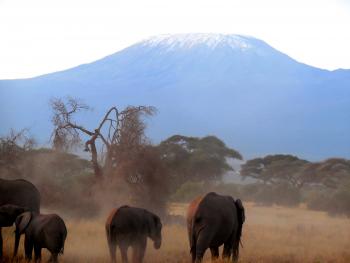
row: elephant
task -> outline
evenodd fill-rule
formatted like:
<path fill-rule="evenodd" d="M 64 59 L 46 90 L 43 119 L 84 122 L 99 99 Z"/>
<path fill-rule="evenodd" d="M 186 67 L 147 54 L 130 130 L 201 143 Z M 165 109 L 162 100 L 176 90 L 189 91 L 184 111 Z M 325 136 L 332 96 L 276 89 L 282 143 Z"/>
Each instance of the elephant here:
<path fill-rule="evenodd" d="M 156 215 L 144 209 L 127 206 L 123 206 L 112 210 L 107 219 L 105 227 L 111 260 L 114 263 L 116 262 L 116 247 L 118 246 L 121 252 L 122 262 L 127 263 L 128 262 L 127 251 L 130 246 L 133 248 L 133 263 L 142 263 L 147 243 L 147 237 L 154 241 L 154 249 L 159 249 L 161 246 L 162 236 L 161 234 L 162 226 L 160 218 Z"/>
<path fill-rule="evenodd" d="M 62 218 L 55 214 L 45 214 L 47 215 L 32 213 L 34 212 L 24 212 L 16 218 L 15 223 L 16 227 L 15 231 L 17 235 L 25 234 L 25 240 L 24 244 L 25 248 L 25 257 L 28 261 L 32 259 L 32 252 L 34 247 L 34 253 L 36 262 L 41 260 L 41 252 L 42 248 L 46 248 L 50 251 L 51 255 L 49 262 L 58 262 L 58 254 L 62 253 L 63 255 L 64 250 L 64 246 L 67 235 L 67 229 L 64 222 Z"/>
<path fill-rule="evenodd" d="M 38 213 L 40 212 L 40 194 L 37 188 L 31 183 L 22 179 L 12 180 L 0 179 L 0 206 L 7 205 L 12 205 L 24 208 L 24 209 Z M 0 223 L 0 259 L 2 258 L 3 252 L 2 227 L 7 227 L 12 226 L 16 218 L 12 216 L 7 219 L 12 219 L 11 223 L 9 220 L 6 224 Z M 19 237 L 15 237 L 14 255 L 18 254 L 17 253 L 19 242 Z"/>
<path fill-rule="evenodd" d="M 213 192 L 211 192 L 203 196 L 198 197 L 190 203 L 187 213 L 187 224 L 190 247 L 190 251 L 192 258 L 192 263 L 201 263 L 206 249 L 210 248 L 213 261 L 219 256 L 219 246 L 224 245 L 222 257 L 225 259 L 229 259 L 232 254 L 232 262 L 236 262 L 238 260 L 239 252 L 239 244 L 241 240 L 242 230 L 243 224 L 245 220 L 245 212 L 241 199 L 234 200 L 231 196 L 220 195 Z"/>

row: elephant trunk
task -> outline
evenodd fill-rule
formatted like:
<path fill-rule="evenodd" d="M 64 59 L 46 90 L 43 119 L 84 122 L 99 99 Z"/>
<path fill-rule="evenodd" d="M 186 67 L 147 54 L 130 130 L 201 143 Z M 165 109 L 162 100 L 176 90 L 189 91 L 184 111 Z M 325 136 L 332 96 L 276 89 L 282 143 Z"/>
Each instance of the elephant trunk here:
<path fill-rule="evenodd" d="M 161 241 L 162 243 L 161 238 L 156 238 L 154 241 L 154 247 L 155 249 L 159 249 L 161 246 Z"/>
<path fill-rule="evenodd" d="M 14 257 L 17 255 L 20 239 L 20 235 L 21 236 L 18 230 L 16 228 L 15 233 L 15 240 L 14 251 L 14 255 L 13 253 Z"/>

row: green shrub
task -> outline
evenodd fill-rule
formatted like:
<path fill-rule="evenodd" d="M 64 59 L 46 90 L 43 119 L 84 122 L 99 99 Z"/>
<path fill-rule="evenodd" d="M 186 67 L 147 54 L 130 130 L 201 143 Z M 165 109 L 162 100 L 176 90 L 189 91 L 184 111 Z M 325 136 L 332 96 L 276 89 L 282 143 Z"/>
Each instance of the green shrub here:
<path fill-rule="evenodd" d="M 305 194 L 305 202 L 308 208 L 314 210 L 325 211 L 329 213 L 327 214 L 334 215 L 345 215 L 350 217 L 350 183 L 345 183 L 338 189 L 316 189 L 309 191 Z"/>
<path fill-rule="evenodd" d="M 273 205 L 273 204 L 285 206 L 295 206 L 299 204 L 301 200 L 301 195 L 300 190 L 292 187 L 287 184 L 254 184 L 248 185 L 243 187 L 242 196 L 246 200 L 253 201 L 259 204 L 266 205 Z"/>
<path fill-rule="evenodd" d="M 241 198 L 241 186 L 233 183 L 221 183 L 219 184 L 218 184 L 213 187 L 213 191 L 225 195 L 229 195 L 235 198 Z"/>
<path fill-rule="evenodd" d="M 196 196 L 204 194 L 209 191 L 206 190 L 209 185 L 204 183 L 205 182 L 193 182 L 189 181 L 181 185 L 173 195 L 172 194 L 171 200 L 179 202 L 188 202 L 195 198 Z M 206 185 L 207 187 L 204 186 Z"/>
<path fill-rule="evenodd" d="M 328 213 L 331 215 L 345 215 L 349 217 L 350 217 L 350 189 L 342 189 L 337 191 L 332 195 L 331 195 L 329 200 L 328 201 Z"/>

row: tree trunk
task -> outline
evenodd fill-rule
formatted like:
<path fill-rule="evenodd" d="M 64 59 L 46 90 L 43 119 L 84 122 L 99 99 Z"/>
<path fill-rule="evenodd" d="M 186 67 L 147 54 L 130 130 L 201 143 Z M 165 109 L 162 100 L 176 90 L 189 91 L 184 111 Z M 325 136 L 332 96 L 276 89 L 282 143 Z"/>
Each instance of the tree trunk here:
<path fill-rule="evenodd" d="M 89 146 L 90 144 L 90 149 L 92 157 L 91 161 L 93 166 L 95 176 L 99 181 L 103 176 L 103 174 L 100 165 L 98 164 L 97 151 L 95 143 L 95 138 L 94 138 L 89 141 L 88 142 Z"/>

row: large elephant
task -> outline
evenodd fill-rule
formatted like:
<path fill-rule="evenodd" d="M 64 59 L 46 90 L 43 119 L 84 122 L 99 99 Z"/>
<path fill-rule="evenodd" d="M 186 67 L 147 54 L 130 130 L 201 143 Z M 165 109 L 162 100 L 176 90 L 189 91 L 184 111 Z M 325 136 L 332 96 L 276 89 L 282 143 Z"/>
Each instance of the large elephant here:
<path fill-rule="evenodd" d="M 116 246 L 120 248 L 122 260 L 123 263 L 128 263 L 127 252 L 129 246 L 133 247 L 133 263 L 142 263 L 147 243 L 147 236 L 153 240 L 155 249 L 160 249 L 162 237 L 161 234 L 162 225 L 159 217 L 156 215 L 144 209 L 126 206 L 123 206 L 112 210 L 106 222 L 106 232 L 109 249 L 112 262 L 116 263 Z"/>
<path fill-rule="evenodd" d="M 50 214 L 46 215 L 38 214 L 31 212 L 26 212 L 17 217 L 15 222 L 16 226 L 16 235 L 25 234 L 25 256 L 27 260 L 31 260 L 34 247 L 35 261 L 40 261 L 41 257 L 41 252 L 42 248 L 46 248 L 50 251 L 51 255 L 50 262 L 57 262 L 59 253 L 63 253 L 64 249 L 64 245 L 67 235 L 67 230 L 64 222 L 61 217 L 55 214 Z"/>
<path fill-rule="evenodd" d="M 239 252 L 239 245 L 241 237 L 243 224 L 245 220 L 245 214 L 243 205 L 240 199 L 235 200 L 230 196 L 224 196 L 211 192 L 204 196 L 196 198 L 189 206 L 187 214 L 187 223 L 192 261 L 197 263 L 201 262 L 206 249 L 210 248 L 212 256 L 212 261 L 219 257 L 219 246 L 224 245 L 223 254 L 223 258 L 229 259 L 232 254 L 232 261 L 234 262 L 238 260 Z"/>
<path fill-rule="evenodd" d="M 25 180 L 20 179 L 14 180 L 6 180 L 0 178 L 0 206 L 7 205 L 13 205 L 21 207 L 33 212 L 38 213 L 40 212 L 40 194 L 36 187 L 31 183 Z M 3 243 L 1 229 L 3 227 L 7 227 L 12 226 L 14 222 L 14 217 L 10 217 L 13 219 L 4 224 L 0 223 L 0 258 L 2 257 L 3 251 Z M 20 237 L 16 236 L 15 239 L 14 254 L 16 254 L 18 249 L 19 239 Z"/>

